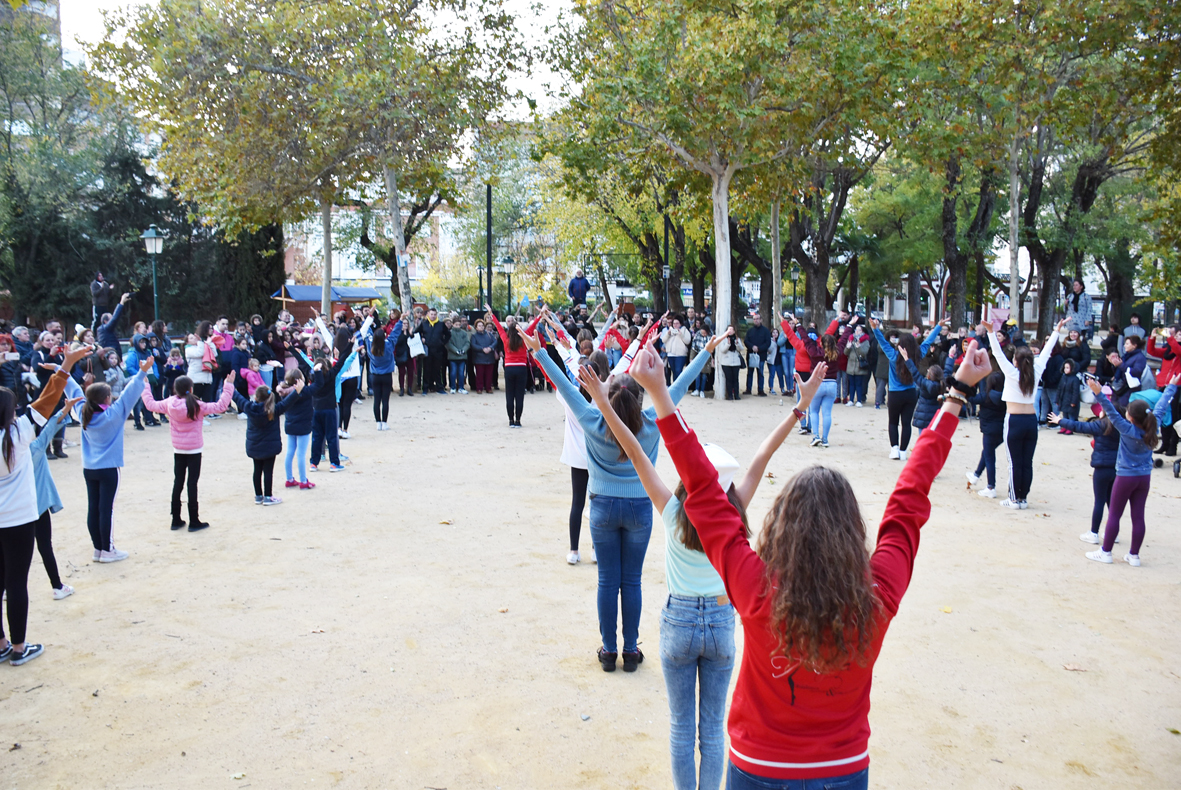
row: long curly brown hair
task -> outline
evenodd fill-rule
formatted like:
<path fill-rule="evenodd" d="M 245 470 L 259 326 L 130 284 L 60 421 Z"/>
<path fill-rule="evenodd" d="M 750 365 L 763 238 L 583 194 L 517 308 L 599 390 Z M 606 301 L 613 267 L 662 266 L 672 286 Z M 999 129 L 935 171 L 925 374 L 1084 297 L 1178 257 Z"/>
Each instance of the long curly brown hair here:
<path fill-rule="evenodd" d="M 765 520 L 757 551 L 766 566 L 766 595 L 772 598 L 771 628 L 777 637 L 780 651 L 812 672 L 822 673 L 840 670 L 854 662 L 864 667 L 876 632 L 880 602 L 875 594 L 866 541 L 866 528 L 857 500 L 847 479 L 840 472 L 815 465 L 796 474 L 781 491 Z"/>

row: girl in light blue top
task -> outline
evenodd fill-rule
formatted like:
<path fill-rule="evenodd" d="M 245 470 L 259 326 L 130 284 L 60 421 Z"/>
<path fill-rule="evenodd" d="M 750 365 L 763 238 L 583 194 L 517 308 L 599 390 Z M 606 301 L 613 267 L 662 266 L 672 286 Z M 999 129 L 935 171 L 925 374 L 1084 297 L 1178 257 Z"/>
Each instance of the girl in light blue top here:
<path fill-rule="evenodd" d="M 652 509 L 635 469 L 605 421 L 603 412 L 586 402 L 575 384 L 568 380 L 548 353 L 543 352 L 539 338 L 517 329 L 583 430 L 588 464 L 588 489 L 590 496 L 590 530 L 596 553 L 598 580 L 596 603 L 602 644 L 597 655 L 604 672 L 614 672 L 619 655 L 617 626 L 622 619 L 622 655 L 624 672 L 635 672 L 644 657 L 638 646 L 638 631 L 642 607 L 642 568 L 652 528 Z M 657 458 L 660 436 L 654 408 L 643 409 L 641 388 L 629 375 L 619 374 L 609 379 L 609 408 L 635 435 L 650 463 Z M 674 402 L 679 402 L 714 350 L 718 337 L 681 374 L 669 389 Z"/>
<path fill-rule="evenodd" d="M 735 658 L 734 613 L 721 578 L 708 560 L 697 533 L 681 506 L 687 494 L 682 483 L 672 493 L 660 478 L 642 445 L 610 406 L 607 385 L 585 367 L 579 373 L 579 379 L 632 463 L 653 505 L 661 512 L 666 534 L 666 580 L 670 594 L 662 611 L 660 652 L 670 707 L 670 750 L 675 790 L 714 790 L 720 786 L 726 761 L 724 729 L 725 701 Z M 746 526 L 746 509 L 759 485 L 769 460 L 788 435 L 794 412 L 774 429 L 761 444 L 743 478 L 735 484 L 738 462 L 719 446 L 705 444 L 706 455 L 717 469 L 720 483 Z M 700 773 L 695 768 L 695 731 L 700 732 Z M 801 392 L 804 399 L 797 408 L 805 410 L 816 388 Z M 700 712 L 695 715 L 700 682 Z"/>

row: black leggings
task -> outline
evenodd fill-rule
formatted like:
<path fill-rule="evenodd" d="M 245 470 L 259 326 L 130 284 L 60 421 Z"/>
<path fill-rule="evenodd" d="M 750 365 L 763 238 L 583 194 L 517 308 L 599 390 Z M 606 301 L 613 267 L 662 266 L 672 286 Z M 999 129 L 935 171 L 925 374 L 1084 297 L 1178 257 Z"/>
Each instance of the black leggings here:
<path fill-rule="evenodd" d="M 347 431 L 351 420 L 351 410 L 357 394 L 359 378 L 344 379 L 341 383 L 341 393 L 339 403 L 339 427 L 343 430 Z"/>
<path fill-rule="evenodd" d="M 271 497 L 273 489 L 273 474 L 276 455 L 265 458 L 253 458 L 254 469 L 253 476 L 254 492 L 256 497 L 260 496 Z"/>
<path fill-rule="evenodd" d="M 1032 484 L 1033 468 L 1033 459 L 1037 442 L 1037 417 L 1033 414 L 1015 414 L 1011 413 L 1006 415 L 1005 430 L 1005 440 L 1009 458 L 1010 472 L 1009 499 L 1019 502 L 1025 501 Z"/>
<path fill-rule="evenodd" d="M 1092 534 L 1098 534 L 1103 522 L 1104 509 L 1109 506 L 1112 490 L 1116 477 L 1116 470 L 1112 467 L 1093 468 L 1093 484 L 1094 500 L 1091 530 Z"/>
<path fill-rule="evenodd" d="M 53 589 L 60 589 L 62 584 L 52 545 L 52 531 L 51 512 L 47 509 L 40 517 L 36 524 L 35 530 L 36 544 Z"/>
<path fill-rule="evenodd" d="M 519 423 L 522 413 L 527 380 L 529 375 L 527 366 L 521 365 L 505 366 L 505 388 L 506 406 L 510 423 Z"/>
<path fill-rule="evenodd" d="M 19 644 L 25 642 L 28 612 L 28 600 L 27 581 L 32 559 L 35 537 L 36 522 L 31 522 L 19 526 L 0 528 L 0 586 L 7 594 L 7 608 L 10 643 Z M 3 627 L 0 623 L 0 638 L 4 638 Z"/>
<path fill-rule="evenodd" d="M 392 373 L 373 374 L 372 379 L 373 401 L 373 410 L 375 421 L 380 422 L 386 422 L 388 418 L 389 402 L 392 391 Z"/>
<path fill-rule="evenodd" d="M 111 551 L 113 547 L 112 533 L 113 529 L 113 507 L 120 483 L 121 468 L 104 468 L 100 469 L 82 469 L 87 488 L 88 502 L 87 525 L 95 550 Z"/>
<path fill-rule="evenodd" d="M 727 366 L 723 365 L 722 370 L 724 375 L 725 389 L 725 397 L 728 399 L 739 399 L 739 366 Z"/>
<path fill-rule="evenodd" d="M 888 411 L 888 430 L 891 447 L 897 446 L 902 451 L 907 451 L 910 442 L 912 421 L 918 397 L 917 389 L 912 388 L 904 390 L 889 390 L 887 401 Z M 901 436 L 899 436 L 899 425 L 901 421 Z"/>
<path fill-rule="evenodd" d="M 197 398 L 203 402 L 209 402 L 212 387 L 212 383 L 200 383 L 194 382 L 192 386 L 192 392 Z"/>
<path fill-rule="evenodd" d="M 198 522 L 198 483 L 201 471 L 202 453 L 174 453 L 174 481 L 171 504 L 171 510 L 174 521 L 180 521 L 181 505 L 181 493 L 185 486 L 187 473 L 187 485 L 188 511 L 191 522 Z"/>
<path fill-rule="evenodd" d="M 571 467 L 572 499 L 569 520 L 570 551 L 578 551 L 583 511 L 585 506 L 587 490 L 589 479 L 589 470 Z"/>

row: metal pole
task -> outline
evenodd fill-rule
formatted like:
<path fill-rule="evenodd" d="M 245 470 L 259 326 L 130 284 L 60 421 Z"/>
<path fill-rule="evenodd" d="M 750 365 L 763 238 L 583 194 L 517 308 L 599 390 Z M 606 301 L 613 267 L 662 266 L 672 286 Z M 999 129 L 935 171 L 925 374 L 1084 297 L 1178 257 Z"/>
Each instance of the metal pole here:
<path fill-rule="evenodd" d="M 669 231 L 670 221 L 666 213 L 664 216 L 664 265 L 667 272 L 671 273 L 671 268 L 669 256 Z M 670 310 L 669 275 L 665 275 L 665 311 Z"/>
<path fill-rule="evenodd" d="M 506 315 L 513 313 L 513 306 L 511 286 L 511 273 L 506 272 L 508 296 L 508 306 L 507 310 Z"/>
<path fill-rule="evenodd" d="M 486 186 L 486 260 L 488 291 L 486 304 L 491 305 L 493 302 L 493 268 L 492 251 L 493 247 L 492 228 L 492 186 L 490 182 Z"/>
<path fill-rule="evenodd" d="M 157 277 L 157 255 L 153 254 L 151 257 L 152 261 L 153 288 L 154 322 L 159 320 L 158 298 Z"/>

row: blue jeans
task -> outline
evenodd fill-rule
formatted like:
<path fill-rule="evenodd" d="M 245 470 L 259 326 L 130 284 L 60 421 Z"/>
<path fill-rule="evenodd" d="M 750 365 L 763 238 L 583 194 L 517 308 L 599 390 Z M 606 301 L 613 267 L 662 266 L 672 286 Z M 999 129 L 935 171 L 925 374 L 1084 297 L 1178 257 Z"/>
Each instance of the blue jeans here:
<path fill-rule="evenodd" d="M 775 363 L 768 364 L 768 383 L 769 389 L 774 390 L 776 386 L 776 380 L 778 380 L 778 386 L 781 394 L 785 394 L 790 389 L 787 382 L 790 378 L 790 373 L 785 371 L 783 364 L 785 360 L 781 356 Z"/>
<path fill-rule="evenodd" d="M 793 347 L 787 346 L 780 356 L 780 363 L 783 369 L 787 382 L 789 392 L 794 392 L 795 388 L 795 382 L 794 378 L 795 368 L 795 359 L 796 353 Z"/>
<path fill-rule="evenodd" d="M 823 778 L 801 779 L 776 779 L 760 777 L 742 770 L 731 762 L 727 778 L 726 790 L 868 790 L 868 768 L 855 773 Z"/>
<path fill-rule="evenodd" d="M 750 395 L 752 388 L 752 379 L 757 371 L 758 388 L 758 392 L 764 392 L 764 382 L 763 359 L 761 355 L 750 353 L 747 360 L 748 365 L 746 381 L 745 393 Z"/>
<path fill-rule="evenodd" d="M 466 372 L 466 360 L 449 360 L 450 389 L 457 390 L 464 388 Z"/>
<path fill-rule="evenodd" d="M 597 606 L 603 647 L 607 653 L 617 652 L 617 626 L 619 602 L 622 601 L 623 652 L 633 652 L 637 649 L 638 631 L 642 605 L 641 578 L 643 564 L 652 529 L 652 505 L 648 498 L 624 498 L 591 494 L 589 520 L 598 566 Z"/>
<path fill-rule="evenodd" d="M 684 369 L 688 361 L 688 357 L 684 356 L 669 356 L 667 359 L 668 363 L 671 368 L 672 379 L 675 381 L 680 375 Z"/>
<path fill-rule="evenodd" d="M 712 376 L 703 371 L 697 377 L 696 382 L 695 391 L 701 393 L 705 392 L 708 385 L 712 378 Z"/>
<path fill-rule="evenodd" d="M 865 403 L 867 396 L 868 374 L 848 374 L 850 385 L 850 398 L 855 402 Z"/>
<path fill-rule="evenodd" d="M 311 440 L 311 433 L 302 435 L 287 435 L 287 447 L 284 464 L 286 480 L 294 480 L 292 461 L 298 456 L 299 476 L 299 482 L 307 482 L 307 462 Z"/>
<path fill-rule="evenodd" d="M 827 442 L 832 421 L 832 412 L 833 404 L 837 396 L 837 381 L 826 378 L 821 384 L 809 407 L 809 423 L 815 435 L 819 436 L 823 441 Z M 817 419 L 822 417 L 822 421 Z"/>
<path fill-rule="evenodd" d="M 1045 422 L 1048 412 L 1058 413 L 1057 393 L 1057 389 L 1047 389 L 1039 385 L 1037 389 L 1037 396 L 1035 402 L 1037 405 L 1037 414 L 1039 422 Z"/>
<path fill-rule="evenodd" d="M 623 356 L 623 350 L 617 349 L 607 349 L 606 352 L 610 367 L 613 368 L 620 362 Z"/>
<path fill-rule="evenodd" d="M 735 659 L 734 610 L 730 603 L 719 605 L 716 598 L 700 598 L 670 595 L 662 613 L 660 637 L 660 655 L 670 706 L 670 753 L 675 790 L 692 790 L 720 787 L 726 760 L 724 719 L 727 693 Z M 700 782 L 695 765 L 695 735 L 699 731 L 701 757 Z M 699 714 L 695 711 L 699 685 L 701 705 Z"/>
<path fill-rule="evenodd" d="M 319 464 L 324 450 L 324 444 L 327 443 L 328 454 L 331 465 L 340 466 L 339 443 L 337 429 L 338 422 L 337 411 L 334 407 L 330 410 L 317 410 L 313 412 L 313 427 L 311 445 L 311 465 L 315 466 Z"/>

